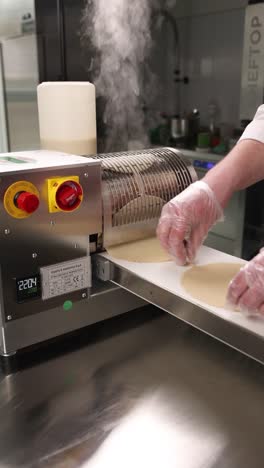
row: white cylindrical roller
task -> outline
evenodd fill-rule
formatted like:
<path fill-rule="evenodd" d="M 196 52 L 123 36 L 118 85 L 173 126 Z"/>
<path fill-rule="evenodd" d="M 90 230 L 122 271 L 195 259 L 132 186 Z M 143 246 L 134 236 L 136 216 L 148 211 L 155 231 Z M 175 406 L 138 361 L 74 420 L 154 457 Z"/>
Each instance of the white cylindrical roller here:
<path fill-rule="evenodd" d="M 44 82 L 38 86 L 38 104 L 40 135 L 41 145 L 43 149 L 62 151 L 68 153 L 82 155 L 91 155 L 96 153 L 97 149 L 96 116 L 96 106 L 95 89 L 94 85 L 88 82 Z"/>

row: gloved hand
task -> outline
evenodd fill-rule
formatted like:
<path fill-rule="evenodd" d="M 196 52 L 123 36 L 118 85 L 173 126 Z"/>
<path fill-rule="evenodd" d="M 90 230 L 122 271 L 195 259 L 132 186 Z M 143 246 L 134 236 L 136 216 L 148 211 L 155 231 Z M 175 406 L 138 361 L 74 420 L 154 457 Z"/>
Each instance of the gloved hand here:
<path fill-rule="evenodd" d="M 219 220 L 223 217 L 223 211 L 212 189 L 204 181 L 199 181 L 194 183 L 164 206 L 158 226 L 157 230 L 157 234 L 162 246 L 173 256 L 178 264 L 184 265 L 188 262 L 193 262 L 195 258 L 197 251 L 206 237 L 210 228 Z"/>
<path fill-rule="evenodd" d="M 264 250 L 263 248 L 256 257 L 243 267 L 230 284 L 227 297 L 228 304 L 234 308 L 238 308 L 243 312 L 250 316 L 259 315 L 264 315 Z"/>

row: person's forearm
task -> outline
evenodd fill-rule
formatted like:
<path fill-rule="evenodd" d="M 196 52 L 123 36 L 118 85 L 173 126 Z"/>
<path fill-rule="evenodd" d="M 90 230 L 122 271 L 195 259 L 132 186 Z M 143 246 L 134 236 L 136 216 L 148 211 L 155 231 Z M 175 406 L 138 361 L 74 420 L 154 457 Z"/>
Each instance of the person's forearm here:
<path fill-rule="evenodd" d="M 217 166 L 207 173 L 203 180 L 208 184 L 215 194 L 222 207 L 225 208 L 229 200 L 234 192 L 244 189 L 253 184 L 263 179 L 264 179 L 264 143 L 253 140 L 241 140 L 235 147 Z"/>

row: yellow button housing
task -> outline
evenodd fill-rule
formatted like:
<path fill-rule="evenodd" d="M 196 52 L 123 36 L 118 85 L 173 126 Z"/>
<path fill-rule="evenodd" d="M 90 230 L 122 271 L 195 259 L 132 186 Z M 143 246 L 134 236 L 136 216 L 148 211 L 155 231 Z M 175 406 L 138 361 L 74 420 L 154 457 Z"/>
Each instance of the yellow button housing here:
<path fill-rule="evenodd" d="M 3 203 L 4 201 L 4 207 L 8 214 L 14 218 L 19 219 L 29 218 L 32 214 L 18 208 L 15 203 L 15 199 L 16 195 L 20 192 L 27 192 L 31 193 L 35 195 L 39 198 L 40 197 L 38 189 L 30 182 L 26 181 L 18 181 L 13 184 L 9 186 L 5 193 Z"/>
<path fill-rule="evenodd" d="M 80 187 L 79 177 L 77 176 L 68 176 L 66 177 L 57 177 L 51 179 L 47 179 L 47 192 L 48 198 L 47 196 L 48 204 L 48 209 L 50 213 L 66 212 L 70 212 L 74 211 L 79 208 L 81 202 L 83 197 L 83 194 L 79 195 L 79 202 L 77 207 L 70 210 L 60 208 L 57 201 L 57 194 L 62 185 L 68 182 L 72 182 L 78 184 Z"/>

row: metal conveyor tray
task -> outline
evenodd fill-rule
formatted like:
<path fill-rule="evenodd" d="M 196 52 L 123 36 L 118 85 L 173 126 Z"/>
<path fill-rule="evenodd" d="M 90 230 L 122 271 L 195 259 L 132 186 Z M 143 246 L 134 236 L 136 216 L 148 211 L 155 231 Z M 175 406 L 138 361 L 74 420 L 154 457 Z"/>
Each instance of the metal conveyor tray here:
<path fill-rule="evenodd" d="M 174 262 L 148 264 L 144 263 L 136 263 L 115 259 L 105 253 L 96 255 L 97 276 L 104 281 L 110 281 L 189 324 L 258 361 L 264 364 L 264 321 L 251 319 L 238 312 L 234 312 L 226 309 L 214 307 L 193 298 L 181 287 L 181 277 L 186 268 L 177 266 Z M 197 261 L 199 265 L 218 262 L 228 262 L 237 263 L 242 260 L 226 254 L 204 246 L 200 250 Z"/>

